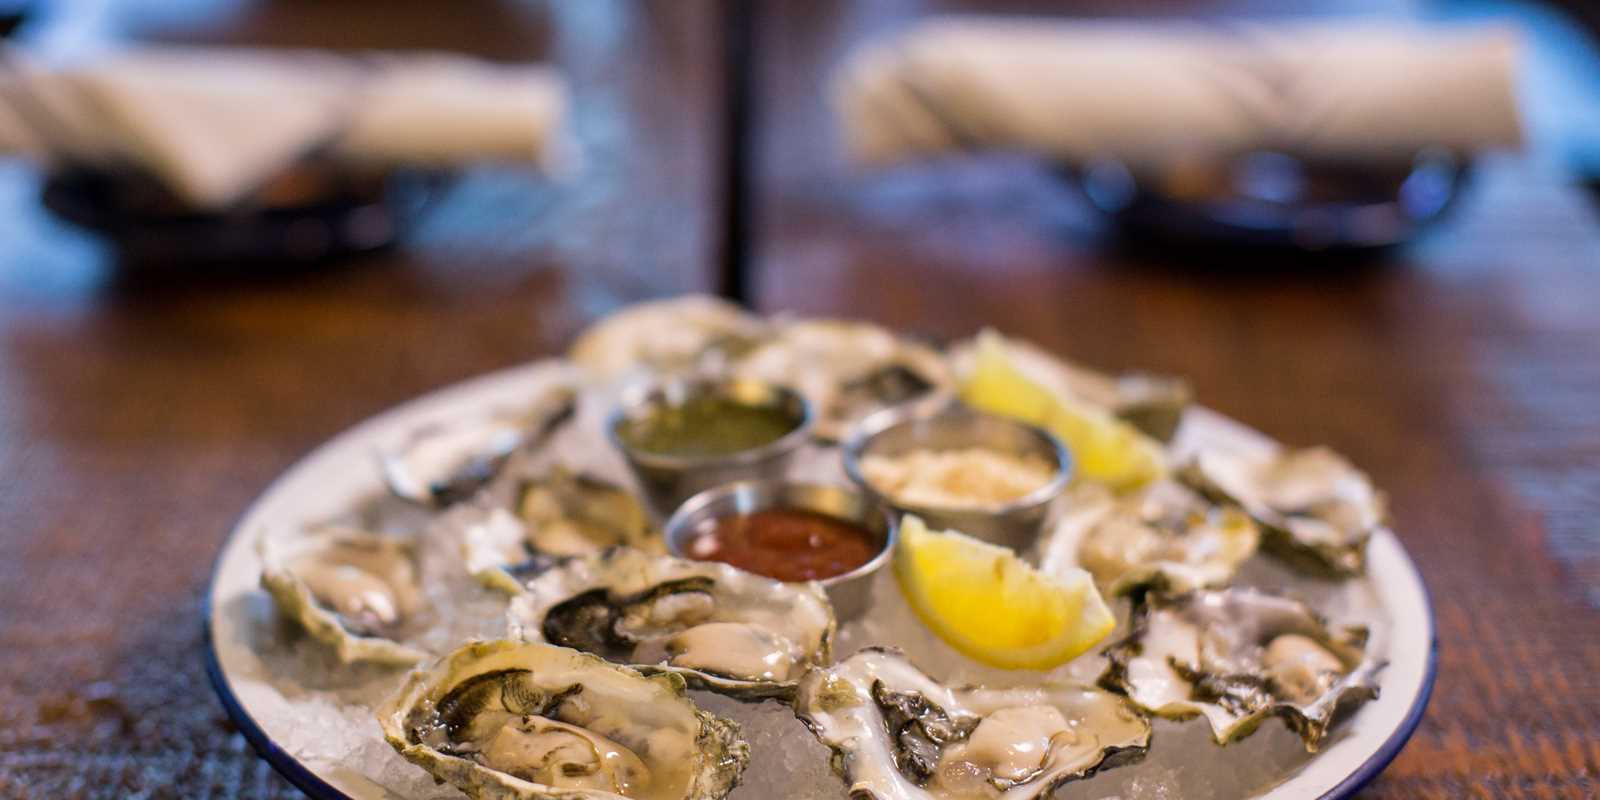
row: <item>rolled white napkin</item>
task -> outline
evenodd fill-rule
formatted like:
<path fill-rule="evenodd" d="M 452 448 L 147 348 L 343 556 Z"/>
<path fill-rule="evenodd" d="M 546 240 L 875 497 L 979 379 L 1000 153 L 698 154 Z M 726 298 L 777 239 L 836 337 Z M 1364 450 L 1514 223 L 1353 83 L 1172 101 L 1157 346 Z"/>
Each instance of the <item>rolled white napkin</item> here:
<path fill-rule="evenodd" d="M 342 160 L 383 165 L 444 166 L 479 160 L 520 160 L 554 169 L 571 156 L 560 130 L 566 103 L 564 83 L 550 68 L 524 65 L 504 66 L 440 54 L 387 54 L 358 58 L 313 52 L 175 48 L 113 54 L 90 63 L 50 70 L 10 70 L 0 78 L 0 149 L 54 162 L 97 163 L 131 162 L 148 169 L 194 207 L 222 207 L 237 201 L 300 158 L 313 153 Z"/>
<path fill-rule="evenodd" d="M 480 62 L 445 56 L 381 57 L 378 70 L 361 89 L 358 102 L 335 146 L 346 157 L 403 163 L 451 164 L 474 160 L 533 160 L 552 170 L 569 165 L 574 157 L 567 138 L 559 134 L 566 104 L 564 84 L 551 69 L 542 67 L 491 67 Z"/>
<path fill-rule="evenodd" d="M 1518 43 L 1515 33 L 1501 29 L 1445 30 L 1371 23 L 1231 24 L 1105 22 L 944 18 L 927 21 L 886 41 L 871 43 L 846 60 L 834 89 L 849 154 L 861 163 L 884 164 L 970 149 L 1030 150 L 1071 164 L 1106 155 L 1137 163 L 1158 163 L 1196 154 L 1272 149 L 1337 158 L 1399 157 L 1432 145 L 1469 151 L 1518 145 L 1521 135 L 1514 90 Z"/>

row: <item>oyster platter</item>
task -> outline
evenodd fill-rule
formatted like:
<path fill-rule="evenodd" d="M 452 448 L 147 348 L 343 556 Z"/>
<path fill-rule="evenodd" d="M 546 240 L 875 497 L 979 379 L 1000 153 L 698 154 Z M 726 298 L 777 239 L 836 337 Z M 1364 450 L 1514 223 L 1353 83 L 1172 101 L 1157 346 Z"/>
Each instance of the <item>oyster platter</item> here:
<path fill-rule="evenodd" d="M 219 556 L 207 611 L 211 681 L 246 738 L 287 778 L 313 797 L 402 798 L 1025 800 L 1032 798 L 1313 798 L 1351 795 L 1393 759 L 1421 717 L 1433 676 L 1433 624 L 1421 582 L 1390 527 L 1385 497 L 1359 467 L 1329 449 L 1281 444 L 1193 403 L 1181 378 L 1096 372 L 992 329 L 941 347 L 864 322 L 759 315 L 694 295 L 630 306 L 584 330 L 565 356 L 482 377 L 418 399 L 340 434 L 284 474 L 243 517 Z"/>

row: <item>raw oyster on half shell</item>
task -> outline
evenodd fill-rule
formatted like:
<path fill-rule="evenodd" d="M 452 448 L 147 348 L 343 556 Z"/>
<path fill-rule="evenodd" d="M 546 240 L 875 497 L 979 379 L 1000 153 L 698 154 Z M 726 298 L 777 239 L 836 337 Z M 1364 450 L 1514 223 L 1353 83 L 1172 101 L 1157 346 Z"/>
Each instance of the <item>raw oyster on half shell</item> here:
<path fill-rule="evenodd" d="M 417 619 L 427 609 L 427 600 L 420 584 L 415 549 L 411 542 L 397 537 L 341 528 L 318 528 L 285 542 L 264 535 L 257 545 L 264 564 L 260 584 L 271 595 L 282 614 L 298 623 L 309 635 L 332 648 L 341 663 L 362 661 L 401 665 L 411 664 L 428 657 L 429 653 L 396 640 L 417 626 Z"/>
<path fill-rule="evenodd" d="M 1147 589 L 1170 593 L 1226 585 L 1244 562 L 1256 552 L 1260 530 L 1249 516 L 1234 506 L 1215 506 L 1188 488 L 1170 481 L 1161 481 L 1132 495 L 1119 497 L 1102 485 L 1086 483 L 1073 488 L 1064 513 L 1040 545 L 1040 566 L 1047 574 L 1078 566 L 1089 571 L 1102 589 L 1113 595 L 1135 594 Z"/>
<path fill-rule="evenodd" d="M 817 437 L 830 441 L 842 440 L 852 425 L 876 411 L 910 402 L 927 402 L 931 406 L 945 400 L 954 380 L 940 353 L 933 348 L 910 341 L 871 323 L 820 319 L 802 319 L 781 323 L 776 333 L 733 363 L 735 375 L 787 385 L 804 395 L 818 417 L 814 429 Z"/>
<path fill-rule="evenodd" d="M 522 482 L 518 487 L 516 501 L 517 514 L 527 528 L 528 545 L 535 551 L 555 555 L 589 555 L 620 545 L 648 551 L 664 552 L 665 548 L 647 510 L 638 498 L 623 487 L 601 478 L 556 467 L 542 477 Z"/>
<path fill-rule="evenodd" d="M 658 372 L 716 371 L 755 346 L 768 334 L 768 322 L 725 300 L 702 295 L 632 304 L 584 330 L 569 349 L 568 357 L 578 365 L 603 377 L 614 378 L 640 368 Z"/>
<path fill-rule="evenodd" d="M 1221 745 L 1248 736 L 1268 717 L 1279 716 L 1302 737 L 1308 751 L 1316 752 L 1338 710 L 1377 697 L 1376 674 L 1385 664 L 1367 655 L 1367 630 L 1359 625 L 1334 629 L 1301 602 L 1252 590 L 1199 591 L 1175 597 L 1150 596 L 1136 614 L 1130 635 L 1106 648 L 1109 665 L 1100 682 L 1104 687 L 1125 693 L 1136 705 L 1153 714 L 1178 719 L 1204 715 Z"/>
<path fill-rule="evenodd" d="M 514 594 L 521 592 L 522 582 L 566 557 L 596 554 L 615 546 L 626 546 L 652 553 L 665 553 L 665 545 L 647 509 L 628 489 L 609 481 L 556 466 L 541 475 L 518 482 L 513 499 L 514 512 L 498 507 L 463 527 L 463 556 L 467 569 L 484 585 Z"/>
<path fill-rule="evenodd" d="M 984 798 L 1023 800 L 1047 796 L 1057 786 L 1142 757 L 1149 744 L 1151 725 L 1120 696 L 1094 687 L 1053 683 L 1033 687 L 1002 689 L 946 687 L 917 669 L 897 650 L 873 647 L 861 651 L 833 667 L 813 669 L 802 681 L 796 699 L 796 714 L 835 755 L 833 764 L 850 789 L 851 797 L 866 800 L 970 800 Z"/>
<path fill-rule="evenodd" d="M 529 641 L 545 641 L 600 655 L 648 673 L 669 672 L 681 674 L 694 686 L 744 699 L 791 696 L 801 675 L 810 667 L 829 663 L 836 624 L 832 609 L 819 583 L 781 583 L 723 564 L 652 555 L 628 548 L 617 548 L 599 555 L 566 561 L 531 579 L 507 611 L 511 635 Z"/>
<path fill-rule="evenodd" d="M 497 641 L 472 643 L 411 674 L 404 686 L 376 712 L 385 740 L 407 760 L 480 800 L 720 800 L 736 785 L 748 759 L 748 747 L 740 738 L 737 724 L 700 710 L 688 699 L 683 680 L 675 675 L 646 676 L 590 655 L 544 644 Z"/>
<path fill-rule="evenodd" d="M 1271 450 L 1259 452 L 1201 451 L 1180 473 L 1181 479 L 1221 502 L 1237 503 L 1264 527 L 1264 548 L 1303 571 L 1338 577 L 1354 576 L 1365 572 L 1366 545 L 1373 534 L 1387 525 L 1386 501 L 1367 476 L 1333 451 L 1321 447 L 1296 450 Z"/>
<path fill-rule="evenodd" d="M 379 452 L 379 462 L 385 483 L 393 494 L 414 502 L 437 507 L 448 506 L 472 496 L 496 477 L 514 452 L 536 448 L 576 414 L 577 393 L 571 386 L 561 385 L 547 390 L 526 408 L 497 410 L 488 414 L 433 423 L 414 430 L 400 445 Z"/>

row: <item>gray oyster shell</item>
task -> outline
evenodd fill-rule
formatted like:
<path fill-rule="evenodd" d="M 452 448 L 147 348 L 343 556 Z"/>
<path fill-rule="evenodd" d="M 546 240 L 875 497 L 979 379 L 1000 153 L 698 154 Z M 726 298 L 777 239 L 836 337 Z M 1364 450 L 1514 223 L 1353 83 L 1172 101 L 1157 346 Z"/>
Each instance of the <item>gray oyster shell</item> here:
<path fill-rule="evenodd" d="M 429 652 L 396 641 L 427 609 L 412 542 L 397 537 L 344 528 L 316 528 L 287 540 L 263 535 L 256 546 L 264 564 L 260 582 L 284 616 L 298 623 L 311 637 L 331 647 L 341 663 L 366 662 L 406 666 L 429 657 Z"/>
<path fill-rule="evenodd" d="M 675 675 L 646 676 L 593 656 L 545 644 L 495 641 L 471 643 L 410 675 L 404 685 L 376 711 L 385 740 L 406 759 L 478 800 L 721 800 L 735 787 L 748 760 L 748 747 L 739 737 L 739 725 L 698 709 L 688 698 L 683 680 Z"/>
<path fill-rule="evenodd" d="M 1264 527 L 1264 549 L 1304 572 L 1332 577 L 1351 577 L 1365 572 L 1366 546 L 1372 535 L 1387 526 L 1387 508 L 1384 496 L 1376 490 L 1368 477 L 1335 452 L 1321 447 L 1296 450 L 1270 450 L 1259 452 L 1203 451 L 1180 471 L 1181 479 L 1220 502 L 1237 503 Z"/>
<path fill-rule="evenodd" d="M 629 548 L 615 548 L 599 555 L 568 560 L 529 580 L 507 610 L 509 635 L 529 641 L 546 641 L 597 654 L 615 662 L 627 664 L 645 673 L 668 672 L 683 675 L 691 685 L 746 700 L 791 697 L 802 674 L 810 667 L 829 663 L 836 624 L 831 605 L 819 583 L 782 583 L 723 564 L 652 555 Z"/>
<path fill-rule="evenodd" d="M 824 319 L 798 319 L 780 323 L 773 335 L 732 363 L 732 370 L 736 375 L 790 386 L 807 398 L 816 415 L 814 434 L 825 441 L 841 441 L 853 425 L 878 410 L 913 402 L 935 407 L 948 401 L 954 379 L 940 352 L 870 323 Z"/>
<path fill-rule="evenodd" d="M 864 800 L 956 800 L 979 796 L 1022 800 L 1047 796 L 1057 786 L 1142 757 L 1150 742 L 1151 724 L 1120 696 L 1097 688 L 1064 683 L 1005 689 L 946 687 L 917 669 L 897 649 L 867 648 L 830 668 L 813 669 L 802 681 L 796 700 L 796 714 L 835 754 L 833 765 L 849 787 L 852 798 Z"/>
<path fill-rule="evenodd" d="M 603 377 L 615 378 L 634 370 L 727 374 L 789 386 L 804 395 L 816 413 L 815 436 L 828 441 L 841 440 L 855 422 L 880 409 L 909 402 L 928 402 L 930 407 L 946 400 L 953 380 L 941 354 L 933 348 L 906 340 L 883 327 L 863 322 L 822 319 L 791 319 L 769 322 L 724 301 L 700 295 L 635 305 L 586 330 L 570 350 L 572 360 Z"/>
<path fill-rule="evenodd" d="M 468 571 L 487 587 L 518 595 L 525 580 L 568 557 L 593 555 L 615 546 L 626 546 L 652 553 L 665 553 L 665 544 L 648 510 L 633 493 L 618 484 L 556 465 L 537 476 L 517 482 L 510 511 L 497 506 L 482 511 L 460 527 L 462 557 Z"/>
<path fill-rule="evenodd" d="M 568 358 L 588 371 L 605 378 L 617 378 L 639 369 L 657 372 L 679 372 L 722 369 L 732 359 L 747 351 L 768 334 L 768 322 L 724 300 L 700 294 L 676 298 L 633 304 L 609 316 L 583 331 L 569 349 Z"/>
<path fill-rule="evenodd" d="M 1122 374 L 1116 378 L 1110 410 L 1118 417 L 1128 422 L 1145 434 L 1164 443 L 1172 440 L 1192 399 L 1192 391 L 1186 381 L 1178 377 L 1139 372 Z"/>
<path fill-rule="evenodd" d="M 484 415 L 440 421 L 417 428 L 395 447 L 379 450 L 378 459 L 384 482 L 392 493 L 406 500 L 434 507 L 445 507 L 471 497 L 488 484 L 500 473 L 514 453 L 537 448 L 575 415 L 578 394 L 572 386 L 559 385 L 545 391 L 527 407 L 497 410 Z"/>
<path fill-rule="evenodd" d="M 1135 614 L 1132 633 L 1106 648 L 1108 666 L 1100 685 L 1122 692 L 1146 712 L 1176 719 L 1205 716 L 1219 745 L 1249 736 L 1266 718 L 1280 717 L 1301 736 L 1308 751 L 1316 752 L 1338 711 L 1378 697 L 1377 674 L 1386 663 L 1367 654 L 1367 630 L 1359 625 L 1334 629 L 1301 602 L 1257 591 L 1237 588 L 1194 592 L 1174 597 L 1150 596 Z"/>
<path fill-rule="evenodd" d="M 1039 546 L 1041 570 L 1050 574 L 1077 567 L 1088 570 L 1102 590 L 1113 596 L 1137 594 L 1148 589 L 1173 594 L 1229 584 L 1241 565 L 1256 552 L 1260 536 L 1258 525 L 1246 514 L 1234 506 L 1217 506 L 1182 485 L 1163 480 L 1131 495 L 1118 496 L 1102 485 L 1086 483 L 1072 488 L 1063 513 Z"/>

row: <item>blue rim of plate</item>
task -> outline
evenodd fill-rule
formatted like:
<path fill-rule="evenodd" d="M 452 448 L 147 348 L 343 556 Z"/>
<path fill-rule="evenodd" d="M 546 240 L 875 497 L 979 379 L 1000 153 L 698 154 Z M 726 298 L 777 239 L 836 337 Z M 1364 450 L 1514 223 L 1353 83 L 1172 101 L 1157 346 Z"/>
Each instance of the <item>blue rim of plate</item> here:
<path fill-rule="evenodd" d="M 205 640 L 205 672 L 225 712 L 259 756 L 293 785 L 314 800 L 351 800 L 348 796 L 323 780 L 283 749 L 279 747 L 242 706 L 222 670 L 211 629 L 211 600 L 208 592 L 201 605 L 203 635 Z"/>
<path fill-rule="evenodd" d="M 255 751 L 281 775 L 313 800 L 351 800 L 348 796 L 323 780 L 275 743 L 242 706 L 222 671 L 211 629 L 211 601 L 208 593 L 201 606 L 207 676 L 225 711 Z M 1420 690 L 1399 726 L 1376 752 L 1319 800 L 1347 800 L 1378 776 L 1398 755 L 1420 725 L 1433 690 L 1437 674 L 1438 656 L 1438 635 L 1433 631 Z M 1425 584 L 1422 584 L 1430 630 L 1434 625 L 1433 605 Z"/>
<path fill-rule="evenodd" d="M 277 772 L 312 800 L 352 800 L 348 796 L 323 780 L 275 742 L 242 705 L 223 671 L 212 628 L 212 597 L 224 556 L 228 551 L 228 546 L 239 533 L 240 527 L 255 506 L 254 499 L 230 527 L 213 563 L 207 587 L 200 606 L 202 633 L 205 645 L 205 670 L 207 677 L 225 712 L 257 754 Z M 270 492 L 278 485 L 286 470 L 273 479 L 262 492 Z M 307 456 L 303 455 L 293 463 L 298 464 Z"/>
<path fill-rule="evenodd" d="M 1361 764 L 1357 769 L 1322 796 L 1319 800 L 1347 800 L 1373 780 L 1397 757 L 1420 725 L 1431 697 L 1437 676 L 1439 649 L 1439 643 L 1433 602 L 1425 580 L 1412 562 L 1411 567 L 1421 591 L 1429 629 L 1429 647 L 1420 688 L 1410 707 L 1398 727 L 1375 753 Z"/>

